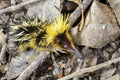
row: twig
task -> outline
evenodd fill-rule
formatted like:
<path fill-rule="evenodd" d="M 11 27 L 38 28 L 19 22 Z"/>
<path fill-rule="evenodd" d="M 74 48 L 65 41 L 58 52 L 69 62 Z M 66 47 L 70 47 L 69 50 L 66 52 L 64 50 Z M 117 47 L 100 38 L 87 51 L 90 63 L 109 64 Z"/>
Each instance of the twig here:
<path fill-rule="evenodd" d="M 36 67 L 37 69 L 39 65 L 42 65 L 44 59 L 47 58 L 48 54 L 49 56 L 49 52 L 42 52 L 44 53 L 40 53 L 40 54 L 36 60 L 32 63 L 31 64 L 31 65 L 26 68 L 16 80 L 26 80 L 33 72 L 34 70 L 35 72 Z"/>
<path fill-rule="evenodd" d="M 29 4 L 35 3 L 36 2 L 41 0 L 28 0 L 28 1 L 21 3 L 17 5 L 11 6 L 4 9 L 0 10 L 0 14 L 7 13 L 5 12 L 10 12 L 20 9 L 20 8 Z"/>
<path fill-rule="evenodd" d="M 79 4 L 79 5 L 74 12 L 70 15 L 69 22 L 70 24 L 71 22 L 71 27 L 75 22 L 79 17 L 80 17 L 82 12 L 81 7 L 81 6 L 85 7 L 83 8 L 86 9 L 90 4 L 93 0 L 83 0 L 83 2 Z M 86 10 L 84 10 L 84 11 L 85 11 Z"/>
<path fill-rule="evenodd" d="M 86 46 L 82 49 L 83 57 L 84 58 L 79 61 L 79 65 L 77 66 L 76 71 L 78 71 L 82 69 L 84 63 L 85 57 L 89 48 L 90 47 Z M 78 80 L 80 78 L 77 76 L 72 79 L 74 80 Z"/>
<path fill-rule="evenodd" d="M 6 43 L 6 39 L 7 35 L 5 35 L 4 39 L 4 43 L 1 50 L 0 55 L 0 65 L 1 65 L 5 55 L 7 44 Z"/>
<path fill-rule="evenodd" d="M 0 65 L 1 65 L 5 55 L 6 49 L 6 45 L 5 43 L 2 47 L 2 49 L 0 55 Z"/>
<path fill-rule="evenodd" d="M 93 72 L 104 67 L 108 65 L 111 65 L 112 63 L 116 63 L 120 61 L 120 57 L 118 57 L 118 58 L 110 60 L 106 62 L 102 63 L 98 65 L 87 68 L 82 69 L 71 74 L 57 80 L 65 80 L 70 79 L 74 77 L 83 75 L 84 73 Z"/>

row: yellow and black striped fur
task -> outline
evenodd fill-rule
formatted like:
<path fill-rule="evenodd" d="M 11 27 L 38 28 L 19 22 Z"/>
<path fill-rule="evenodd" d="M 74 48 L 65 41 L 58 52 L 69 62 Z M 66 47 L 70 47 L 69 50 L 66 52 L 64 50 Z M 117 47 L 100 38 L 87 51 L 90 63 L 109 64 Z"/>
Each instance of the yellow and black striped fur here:
<path fill-rule="evenodd" d="M 29 49 L 45 50 L 49 50 L 55 47 L 59 48 L 59 49 L 74 53 L 76 54 L 77 52 L 77 56 L 81 56 L 80 55 L 77 49 L 76 49 L 72 40 L 72 38 L 69 32 L 70 24 L 68 22 L 68 17 L 58 16 L 60 17 L 56 17 L 55 21 L 49 22 L 49 20 L 39 19 L 35 19 L 33 20 L 29 19 L 25 21 L 21 22 L 23 23 L 16 24 L 12 26 L 10 26 L 11 31 L 10 34 L 10 41 L 14 42 L 18 47 L 17 49 L 21 52 L 22 52 Z"/>

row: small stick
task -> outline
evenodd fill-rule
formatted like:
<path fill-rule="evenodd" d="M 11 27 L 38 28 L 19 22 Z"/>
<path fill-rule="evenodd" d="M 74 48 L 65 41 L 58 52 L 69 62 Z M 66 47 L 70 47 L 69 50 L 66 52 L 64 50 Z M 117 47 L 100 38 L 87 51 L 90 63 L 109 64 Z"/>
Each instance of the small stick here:
<path fill-rule="evenodd" d="M 6 39 L 7 35 L 5 35 L 4 40 L 4 45 L 3 43 L 2 48 L 0 54 L 0 66 L 2 63 L 3 59 L 4 59 L 7 46 Z"/>
<path fill-rule="evenodd" d="M 83 0 L 83 2 L 79 4 L 79 5 L 74 12 L 70 15 L 69 22 L 71 25 L 72 26 L 75 22 L 81 15 L 82 12 L 81 7 L 81 6 L 85 7 L 83 8 L 86 9 L 90 4 L 93 0 Z M 85 11 L 86 10 L 84 10 L 84 11 Z"/>
<path fill-rule="evenodd" d="M 120 61 L 120 57 L 113 59 L 105 62 L 97 65 L 95 66 L 90 67 L 79 70 L 71 74 L 57 80 L 66 80 L 70 79 L 74 77 L 83 75 L 84 73 L 93 72 L 104 67 L 112 64 L 112 63 L 116 63 Z"/>
<path fill-rule="evenodd" d="M 0 65 L 2 65 L 2 61 L 4 60 L 6 49 L 6 42 L 2 47 L 2 49 L 0 55 Z"/>
<path fill-rule="evenodd" d="M 5 12 L 10 12 L 20 9 L 20 8 L 29 4 L 35 3 L 36 2 L 41 0 L 28 0 L 28 1 L 21 3 L 20 4 L 11 6 L 4 9 L 0 10 L 0 14 L 7 13 Z"/>
<path fill-rule="evenodd" d="M 43 65 L 42 64 L 45 59 L 45 57 L 46 59 L 49 54 L 49 52 L 43 52 L 41 53 L 40 54 L 36 60 L 32 63 L 30 63 L 32 64 L 28 66 L 20 75 L 16 80 L 26 80 L 33 72 L 34 71 L 36 70 L 36 67 L 37 69 L 39 65 Z"/>

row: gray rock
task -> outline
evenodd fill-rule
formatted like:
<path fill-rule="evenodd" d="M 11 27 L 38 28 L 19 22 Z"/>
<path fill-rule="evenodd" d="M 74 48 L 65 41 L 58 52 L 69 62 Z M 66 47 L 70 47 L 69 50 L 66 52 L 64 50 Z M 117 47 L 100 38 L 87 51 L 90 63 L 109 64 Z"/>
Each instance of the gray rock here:
<path fill-rule="evenodd" d="M 119 36 L 120 36 L 120 30 L 117 23 L 116 19 L 111 9 L 107 6 L 103 4 L 96 1 L 94 1 L 86 17 L 85 21 L 84 30 L 83 28 L 82 32 L 78 32 L 77 34 L 77 28 L 75 28 L 72 30 L 71 30 L 76 44 L 81 45 L 88 46 L 94 48 L 101 48 L 107 44 L 108 43 L 114 40 Z"/>
<path fill-rule="evenodd" d="M 101 48 L 111 41 L 114 41 L 116 38 L 117 37 L 120 35 L 120 31 L 118 27 L 116 25 L 110 24 L 90 24 L 80 33 L 81 34 L 76 37 L 78 38 L 79 36 L 79 39 L 76 40 L 76 43 L 80 45 L 83 45 L 88 46 L 94 48 Z"/>
<path fill-rule="evenodd" d="M 36 16 L 40 18 L 48 18 L 52 20 L 57 16 L 61 15 L 59 9 L 60 11 L 60 1 L 58 0 L 42 0 L 39 2 L 28 6 L 28 8 L 27 15 L 30 16 Z"/>
<path fill-rule="evenodd" d="M 12 58 L 10 62 L 8 63 L 7 67 L 7 71 L 5 76 L 7 80 L 10 80 L 15 78 L 19 75 L 22 73 L 20 72 L 22 72 L 35 60 L 38 56 L 40 52 L 37 51 L 37 52 L 34 50 L 30 50 L 32 51 L 22 53 L 18 56 Z"/>

